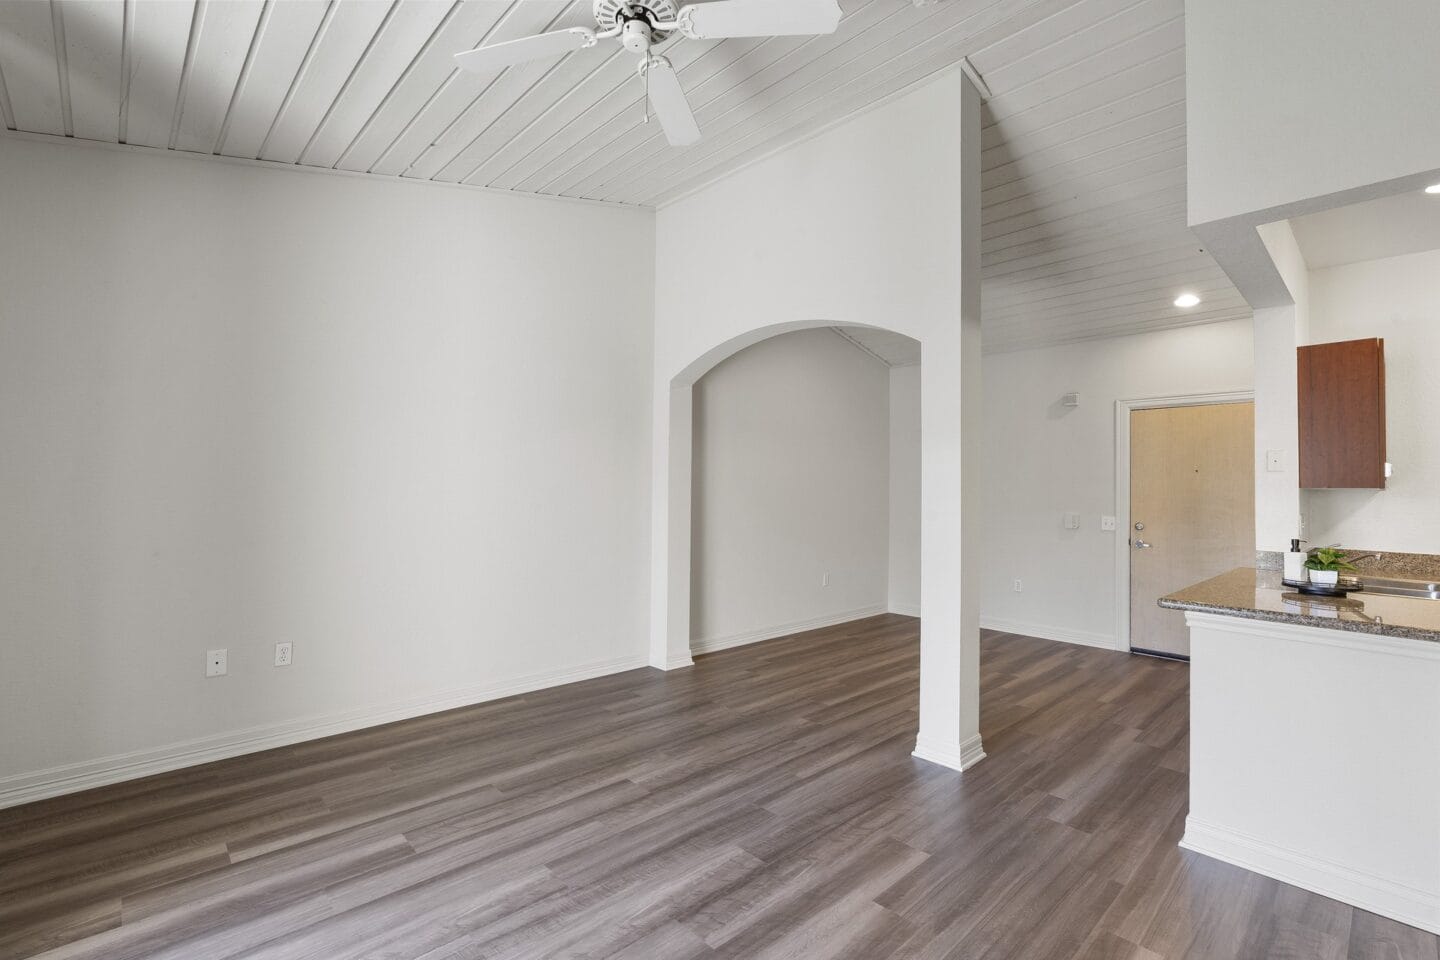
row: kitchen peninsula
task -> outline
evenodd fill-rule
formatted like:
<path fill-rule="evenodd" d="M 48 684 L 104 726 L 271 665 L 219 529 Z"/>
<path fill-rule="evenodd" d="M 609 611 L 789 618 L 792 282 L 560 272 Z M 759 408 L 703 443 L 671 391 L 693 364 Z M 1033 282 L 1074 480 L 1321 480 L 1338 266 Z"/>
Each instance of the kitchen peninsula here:
<path fill-rule="evenodd" d="M 1181 846 L 1440 934 L 1440 600 L 1359 592 L 1345 598 L 1304 597 L 1282 584 L 1279 570 L 1241 568 L 1161 598 L 1160 606 L 1184 611 L 1191 638 L 1191 732 L 1190 809 Z"/>

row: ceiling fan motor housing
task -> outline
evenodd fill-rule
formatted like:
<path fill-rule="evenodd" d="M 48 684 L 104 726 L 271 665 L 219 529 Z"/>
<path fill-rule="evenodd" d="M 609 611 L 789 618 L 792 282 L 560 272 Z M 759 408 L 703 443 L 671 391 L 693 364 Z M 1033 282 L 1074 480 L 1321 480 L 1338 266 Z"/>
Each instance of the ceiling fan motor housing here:
<path fill-rule="evenodd" d="M 631 52 L 643 54 L 648 52 L 653 39 L 653 32 L 649 25 L 640 20 L 631 20 L 626 22 L 621 34 L 621 40 L 623 47 Z"/>
<path fill-rule="evenodd" d="M 661 43 L 670 36 L 670 31 L 657 31 L 652 28 L 657 23 L 673 23 L 678 15 L 678 8 L 674 0 L 594 0 L 593 11 L 596 22 L 601 31 L 611 30 L 618 26 L 622 29 L 621 40 L 626 49 L 639 53 L 645 53 L 651 45 Z"/>

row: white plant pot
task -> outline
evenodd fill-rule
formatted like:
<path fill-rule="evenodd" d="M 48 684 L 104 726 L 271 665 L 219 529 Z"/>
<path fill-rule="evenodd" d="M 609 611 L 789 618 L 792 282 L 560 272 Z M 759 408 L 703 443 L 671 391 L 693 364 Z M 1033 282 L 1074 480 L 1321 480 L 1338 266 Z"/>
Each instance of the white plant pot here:
<path fill-rule="evenodd" d="M 1322 586 L 1335 586 L 1338 582 L 1339 572 L 1332 570 L 1328 571 L 1316 570 L 1308 570 L 1310 582 Z"/>

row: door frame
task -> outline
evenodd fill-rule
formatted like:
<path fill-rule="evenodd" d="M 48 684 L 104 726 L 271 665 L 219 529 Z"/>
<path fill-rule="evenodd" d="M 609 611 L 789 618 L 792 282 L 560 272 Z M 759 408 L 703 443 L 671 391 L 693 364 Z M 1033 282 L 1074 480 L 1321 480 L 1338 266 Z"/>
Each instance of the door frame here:
<path fill-rule="evenodd" d="M 1116 648 L 1127 652 L 1131 651 L 1131 536 L 1132 532 L 1130 474 L 1131 464 L 1130 415 L 1133 410 L 1255 402 L 1252 390 L 1146 398 L 1115 400 L 1116 434 L 1116 458 L 1115 463 L 1117 534 L 1115 541 L 1116 599 Z M 1252 455 L 1252 472 L 1255 465 Z"/>

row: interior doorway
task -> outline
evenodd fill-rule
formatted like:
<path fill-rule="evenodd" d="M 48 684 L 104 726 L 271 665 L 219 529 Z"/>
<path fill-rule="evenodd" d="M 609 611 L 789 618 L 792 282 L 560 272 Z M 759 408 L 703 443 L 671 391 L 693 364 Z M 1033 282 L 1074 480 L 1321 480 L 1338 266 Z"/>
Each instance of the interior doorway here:
<path fill-rule="evenodd" d="M 898 449 L 891 436 L 894 371 L 918 369 L 920 343 L 885 331 L 849 331 L 833 327 L 787 332 L 752 345 L 722 360 L 697 380 L 692 389 L 691 652 L 696 655 L 889 613 L 890 554 L 912 546 L 918 568 L 919 378 L 906 380 L 914 386 L 910 447 Z M 894 459 L 915 467 L 912 509 L 916 517 L 914 536 L 902 537 L 891 525 Z M 916 361 L 917 368 L 895 366 L 900 359 Z"/>
<path fill-rule="evenodd" d="M 968 286 L 960 322 L 929 323 L 917 316 L 899 330 L 922 345 L 923 363 L 920 378 L 920 554 L 921 658 L 918 726 L 914 756 L 956 770 L 967 769 L 985 758 L 979 727 L 979 570 L 983 560 L 979 535 L 982 410 L 977 284 Z M 664 671 L 692 667 L 691 627 L 694 383 L 716 364 L 752 344 L 787 332 L 823 326 L 882 328 L 813 318 L 751 327 L 694 355 L 671 345 L 656 346 L 659 356 L 694 356 L 671 375 L 657 375 L 653 429 L 652 516 L 651 665 Z M 667 359 L 660 370 L 672 369 Z"/>
<path fill-rule="evenodd" d="M 1249 396 L 1123 402 L 1118 413 L 1126 461 L 1118 465 L 1128 494 L 1120 501 L 1125 515 L 1122 596 L 1126 599 L 1122 615 L 1131 652 L 1188 660 L 1189 638 L 1182 612 L 1159 608 L 1158 597 L 1254 561 L 1254 404 Z"/>

